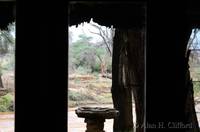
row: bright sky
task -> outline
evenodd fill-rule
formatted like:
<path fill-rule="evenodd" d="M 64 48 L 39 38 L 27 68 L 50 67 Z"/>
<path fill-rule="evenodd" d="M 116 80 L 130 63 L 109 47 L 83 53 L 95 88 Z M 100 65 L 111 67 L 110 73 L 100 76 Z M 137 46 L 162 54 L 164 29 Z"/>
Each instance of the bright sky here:
<path fill-rule="evenodd" d="M 78 40 L 79 38 L 78 36 L 81 34 L 86 34 L 86 35 L 91 37 L 94 38 L 90 41 L 92 42 L 97 42 L 102 40 L 102 38 L 95 34 L 88 32 L 90 31 L 99 33 L 97 32 L 99 32 L 98 29 L 97 29 L 89 24 L 90 23 L 84 22 L 80 24 L 79 24 L 77 28 L 76 27 L 75 25 L 70 27 L 69 26 L 69 31 L 71 31 L 72 35 L 72 42 L 74 42 Z M 196 48 L 200 49 L 200 30 L 197 34 L 197 36 L 194 40 L 193 42 L 195 43 L 196 41 L 198 44 Z M 91 23 L 95 24 L 99 25 L 99 24 L 94 22 L 92 18 L 90 22 Z M 104 29 L 107 27 L 103 26 L 101 27 Z M 191 35 L 192 37 L 193 33 L 193 31 Z"/>
<path fill-rule="evenodd" d="M 69 27 L 69 31 L 73 32 L 72 33 L 72 42 L 74 42 L 78 40 L 79 38 L 78 36 L 81 34 L 87 34 L 85 35 L 89 36 L 94 38 L 90 41 L 93 42 L 97 42 L 102 40 L 100 36 L 99 38 L 99 36 L 89 32 L 90 31 L 99 33 L 97 32 L 99 32 L 98 29 L 97 29 L 89 24 L 89 23 L 84 22 L 84 23 L 79 24 L 77 28 L 75 27 L 77 26 L 73 26 Z M 96 24 L 98 23 L 96 23 L 91 19 L 90 23 Z M 102 26 L 102 28 L 107 28 L 104 26 Z"/>
<path fill-rule="evenodd" d="M 196 35 L 196 37 L 193 42 L 193 43 L 197 43 L 197 44 L 196 48 L 199 49 L 200 49 L 200 31 L 198 31 Z M 193 37 L 194 33 L 192 32 L 191 36 Z M 192 48 L 192 47 L 191 46 L 191 48 Z"/>

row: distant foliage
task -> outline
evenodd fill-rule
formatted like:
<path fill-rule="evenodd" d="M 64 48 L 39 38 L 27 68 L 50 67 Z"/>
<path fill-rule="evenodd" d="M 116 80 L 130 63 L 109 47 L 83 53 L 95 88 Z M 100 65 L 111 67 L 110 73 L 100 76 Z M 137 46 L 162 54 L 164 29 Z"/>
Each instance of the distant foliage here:
<path fill-rule="evenodd" d="M 195 81 L 197 82 L 195 82 L 194 80 L 193 84 L 194 94 L 195 97 L 200 95 L 200 82 Z"/>
<path fill-rule="evenodd" d="M 81 92 L 76 92 L 69 90 L 68 92 L 68 96 L 69 100 L 76 101 L 90 100 L 94 100 L 94 97 L 88 94 L 80 93 Z"/>
<path fill-rule="evenodd" d="M 14 96 L 9 93 L 5 95 L 0 98 L 0 112 L 14 111 Z"/>
<path fill-rule="evenodd" d="M 105 47 L 101 46 L 97 46 L 97 44 L 93 43 L 90 42 L 92 38 L 82 34 L 82 35 L 79 36 L 80 39 L 70 45 L 69 46 L 69 71 L 72 73 L 76 71 L 80 73 L 89 73 L 100 72 L 101 70 L 101 64 L 102 62 L 109 63 L 111 63 L 111 58 L 107 52 Z M 109 64 L 107 65 L 110 66 Z"/>
<path fill-rule="evenodd" d="M 15 22 L 8 24 L 8 29 L 6 30 L 0 30 L 0 71 L 1 75 L 4 71 L 10 70 L 14 70 L 15 58 Z"/>

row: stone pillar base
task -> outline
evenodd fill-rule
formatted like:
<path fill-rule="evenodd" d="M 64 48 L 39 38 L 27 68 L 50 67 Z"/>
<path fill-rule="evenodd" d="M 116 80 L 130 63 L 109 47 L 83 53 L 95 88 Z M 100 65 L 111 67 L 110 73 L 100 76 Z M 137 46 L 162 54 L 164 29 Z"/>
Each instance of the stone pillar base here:
<path fill-rule="evenodd" d="M 85 123 L 87 123 L 86 128 L 87 128 L 85 132 L 106 132 L 102 129 L 104 129 L 104 125 L 105 119 L 112 119 L 119 115 L 119 111 L 116 110 L 112 108 L 108 108 L 94 107 L 81 107 L 75 110 L 75 111 L 78 117 L 85 118 Z"/>
<path fill-rule="evenodd" d="M 84 132 L 106 132 L 102 129 L 104 129 L 104 125 L 105 119 L 90 119 L 86 118 L 85 121 L 86 124 L 87 122 L 86 128 L 88 129 Z"/>

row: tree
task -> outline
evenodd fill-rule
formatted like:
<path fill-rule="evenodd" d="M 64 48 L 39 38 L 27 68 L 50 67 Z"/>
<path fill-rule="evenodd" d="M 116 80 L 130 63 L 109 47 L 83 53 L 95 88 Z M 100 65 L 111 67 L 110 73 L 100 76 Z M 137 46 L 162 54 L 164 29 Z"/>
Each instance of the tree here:
<path fill-rule="evenodd" d="M 131 29 L 132 30 L 122 30 L 116 29 L 113 46 L 113 50 L 112 73 L 112 87 L 111 89 L 114 108 L 118 110 L 120 114 L 114 121 L 114 131 L 127 132 L 125 131 L 132 132 L 133 132 L 132 106 L 132 92 L 134 96 L 136 114 L 136 132 L 143 132 L 144 130 L 144 126 L 143 128 L 144 122 L 144 35 L 143 31 L 139 31 Z"/>
<path fill-rule="evenodd" d="M 90 73 L 95 72 L 106 72 L 109 67 L 110 72 L 112 68 L 111 65 L 111 59 L 112 59 L 106 50 L 105 46 L 103 45 L 100 46 L 99 43 L 92 43 L 91 41 L 92 37 L 89 37 L 84 34 L 81 34 L 79 37 L 80 39 L 70 45 L 69 46 L 69 70 L 71 73 L 77 69 L 80 69 Z M 104 68 L 102 68 L 102 64 L 104 64 Z"/>
<path fill-rule="evenodd" d="M 89 24 L 99 30 L 97 31 L 99 32 L 96 32 L 90 31 L 88 28 L 89 32 L 90 32 L 101 37 L 102 38 L 102 42 L 97 45 L 99 47 L 104 47 L 109 55 L 110 56 L 108 57 L 112 57 L 113 47 L 113 39 L 115 32 L 115 30 L 112 25 L 111 28 L 105 27 L 104 28 L 96 23 L 95 23 L 91 21 Z M 102 75 L 106 74 L 104 73 L 107 72 L 107 68 L 108 66 L 110 67 L 109 72 L 111 69 L 111 65 L 108 65 L 112 63 L 111 62 L 107 62 L 105 61 L 109 59 L 101 59 L 100 62 L 101 60 L 101 71 Z M 107 58 L 108 56 L 106 57 Z"/>
<path fill-rule="evenodd" d="M 198 41 L 194 41 L 197 40 L 197 34 L 199 33 L 199 29 L 195 28 L 197 29 L 193 29 L 192 33 L 188 42 L 187 49 L 194 49 L 198 48 Z"/>
<path fill-rule="evenodd" d="M 187 48 L 187 52 L 188 50 L 192 51 L 190 53 L 190 61 L 191 59 L 190 64 L 191 65 L 196 64 L 191 62 L 197 61 L 195 62 L 197 62 L 197 66 L 199 62 L 200 63 L 199 55 L 200 51 L 200 44 L 198 38 L 199 40 L 200 34 L 200 30 L 196 28 L 197 29 L 193 29 L 192 32 L 192 33 L 188 42 Z"/>
<path fill-rule="evenodd" d="M 91 68 L 90 67 L 95 60 L 94 59 L 92 53 L 93 50 L 91 46 L 89 41 L 91 40 L 91 37 L 88 37 L 82 34 L 78 37 L 81 38 L 76 42 L 72 44 L 70 52 L 72 58 L 71 59 L 71 63 L 75 65 L 72 67 L 75 67 L 76 69 L 79 67 Z"/>
<path fill-rule="evenodd" d="M 96 30 L 97 28 L 99 32 L 95 32 L 91 31 L 88 29 L 91 33 L 95 34 L 101 37 L 103 42 L 102 45 L 105 45 L 108 52 L 110 56 L 112 56 L 113 46 L 113 39 L 115 31 L 115 30 L 112 25 L 111 28 L 104 28 L 103 30 L 102 26 L 98 25 L 99 24 L 91 23 L 90 21 L 90 25 L 96 28 Z"/>
<path fill-rule="evenodd" d="M 132 105 L 132 97 L 131 91 L 132 91 L 130 87 L 127 87 L 126 82 L 126 76 L 125 71 L 127 71 L 127 58 L 125 54 L 124 55 L 125 52 L 123 47 L 125 46 L 125 41 L 124 43 L 123 36 L 124 32 L 119 31 L 121 30 L 116 29 L 116 34 L 114 38 L 112 66 L 112 85 L 111 89 L 114 108 L 120 112 L 119 116 L 114 119 L 114 122 L 113 131 L 126 132 L 133 132 Z"/>

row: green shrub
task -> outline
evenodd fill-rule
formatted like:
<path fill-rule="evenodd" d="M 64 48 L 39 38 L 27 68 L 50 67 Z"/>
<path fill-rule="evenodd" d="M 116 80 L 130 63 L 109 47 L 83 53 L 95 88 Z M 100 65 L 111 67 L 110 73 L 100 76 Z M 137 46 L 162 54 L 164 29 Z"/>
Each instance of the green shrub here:
<path fill-rule="evenodd" d="M 200 82 L 194 81 L 193 80 L 193 84 L 194 94 L 195 96 L 200 94 Z"/>
<path fill-rule="evenodd" d="M 107 67 L 107 71 L 108 73 L 112 73 L 112 64 L 110 62 Z"/>
<path fill-rule="evenodd" d="M 75 101 L 79 101 L 90 100 L 94 100 L 94 97 L 91 96 L 87 94 L 76 92 L 69 90 L 68 92 L 68 96 L 69 100 Z"/>
<path fill-rule="evenodd" d="M 93 75 L 97 78 L 95 79 L 99 79 L 99 72 L 93 72 L 92 75 Z"/>
<path fill-rule="evenodd" d="M 7 106 L 1 105 L 0 106 L 0 112 L 7 112 L 8 111 L 6 107 Z"/>
<path fill-rule="evenodd" d="M 76 71 L 78 74 L 86 74 L 91 72 L 91 69 L 83 67 L 84 66 L 79 66 Z"/>
<path fill-rule="evenodd" d="M 100 72 L 101 68 L 99 63 L 97 63 L 93 66 L 92 67 L 92 73 L 96 72 Z"/>
<path fill-rule="evenodd" d="M 13 111 L 14 111 L 14 99 L 13 95 L 12 95 L 9 93 L 5 95 L 0 98 L 0 112 Z"/>

